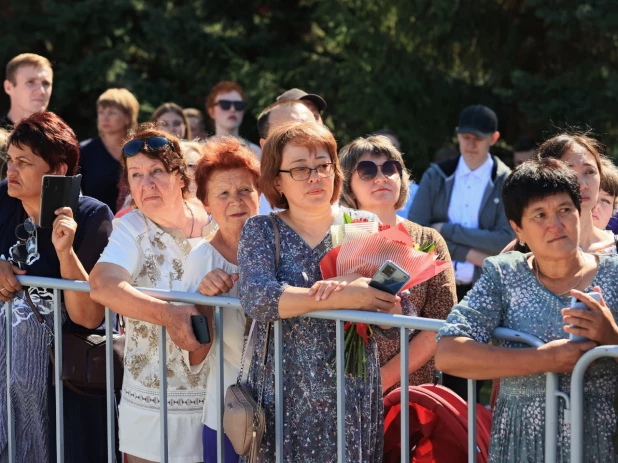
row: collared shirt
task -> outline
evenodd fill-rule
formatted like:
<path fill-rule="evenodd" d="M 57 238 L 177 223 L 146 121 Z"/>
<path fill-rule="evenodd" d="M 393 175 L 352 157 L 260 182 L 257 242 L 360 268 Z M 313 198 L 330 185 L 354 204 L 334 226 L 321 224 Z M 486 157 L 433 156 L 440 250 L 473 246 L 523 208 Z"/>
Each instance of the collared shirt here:
<path fill-rule="evenodd" d="M 461 225 L 468 228 L 478 228 L 478 220 L 482 199 L 488 183 L 491 179 L 491 174 L 494 164 L 494 162 L 488 152 L 486 161 L 481 166 L 474 170 L 470 169 L 464 160 L 463 156 L 460 157 L 455 173 L 455 179 L 448 211 L 449 222 Z M 473 281 L 474 271 L 474 264 L 467 262 L 454 262 L 456 280 L 458 284 L 468 284 Z"/>

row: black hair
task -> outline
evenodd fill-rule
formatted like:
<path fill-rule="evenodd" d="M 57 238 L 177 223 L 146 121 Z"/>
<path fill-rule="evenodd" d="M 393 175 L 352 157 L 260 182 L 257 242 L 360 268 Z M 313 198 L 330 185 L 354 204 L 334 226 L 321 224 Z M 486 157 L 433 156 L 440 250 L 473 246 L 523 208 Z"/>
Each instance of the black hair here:
<path fill-rule="evenodd" d="M 524 210 L 533 202 L 561 193 L 569 194 L 577 210 L 581 213 L 581 199 L 580 186 L 576 174 L 564 162 L 551 158 L 529 160 L 521 164 L 508 176 L 502 190 L 502 197 L 507 218 L 520 226 Z"/>

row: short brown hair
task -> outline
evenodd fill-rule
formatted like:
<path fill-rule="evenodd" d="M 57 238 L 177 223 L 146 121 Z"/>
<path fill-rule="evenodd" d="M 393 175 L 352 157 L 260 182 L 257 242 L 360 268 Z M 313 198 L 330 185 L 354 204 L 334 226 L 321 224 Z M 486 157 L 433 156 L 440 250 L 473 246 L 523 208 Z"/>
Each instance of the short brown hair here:
<path fill-rule="evenodd" d="M 127 128 L 128 130 L 132 130 L 136 128 L 138 123 L 139 105 L 138 101 L 134 95 L 129 90 L 122 88 L 110 88 L 100 95 L 97 101 L 97 109 L 113 106 L 121 110 L 124 114 L 130 118 L 130 122 Z"/>
<path fill-rule="evenodd" d="M 331 160 L 334 164 L 334 188 L 330 203 L 333 204 L 338 201 L 342 186 L 342 174 L 337 153 L 336 141 L 328 128 L 315 122 L 302 123 L 296 122 L 290 122 L 280 126 L 270 134 L 263 148 L 261 162 L 261 170 L 262 174 L 259 181 L 259 188 L 273 208 L 288 209 L 289 205 L 287 199 L 277 191 L 274 185 L 275 178 L 280 175 L 279 171 L 281 167 L 282 157 L 285 147 L 289 145 L 304 147 L 313 152 L 318 148 L 323 148 L 329 155 Z"/>
<path fill-rule="evenodd" d="M 405 167 L 402 155 L 387 137 L 383 135 L 374 135 L 366 138 L 360 137 L 355 140 L 341 149 L 339 156 L 343 173 L 343 188 L 341 202 L 345 206 L 356 209 L 359 208 L 356 200 L 351 188 L 351 179 L 360 158 L 364 155 L 368 153 L 375 157 L 384 156 L 388 159 L 397 161 L 402 165 L 401 184 L 399 198 L 395 205 L 395 209 L 399 209 L 405 205 L 408 199 L 410 178 L 409 173 Z"/>
<path fill-rule="evenodd" d="M 604 191 L 614 198 L 614 204 L 613 206 L 615 209 L 618 196 L 618 169 L 610 159 L 604 158 L 601 161 L 603 167 L 603 171 L 601 176 L 600 189 Z"/>
<path fill-rule="evenodd" d="M 603 156 L 604 149 L 602 144 L 591 136 L 589 132 L 564 132 L 553 137 L 542 143 L 537 150 L 538 157 L 543 158 L 552 158 L 561 159 L 574 144 L 583 148 L 591 154 L 595 160 L 601 177 L 603 177 L 603 168 L 601 160 Z"/>
<path fill-rule="evenodd" d="M 211 138 L 201 146 L 201 157 L 196 166 L 195 179 L 197 187 L 196 197 L 206 204 L 208 194 L 207 185 L 209 180 L 216 172 L 237 169 L 246 169 L 252 175 L 255 187 L 258 187 L 258 181 L 260 177 L 260 164 L 254 152 L 234 136 L 222 136 Z"/>
<path fill-rule="evenodd" d="M 225 93 L 229 92 L 234 91 L 238 92 L 243 100 L 246 101 L 246 97 L 243 88 L 238 84 L 234 82 L 230 81 L 220 81 L 212 88 L 209 94 L 206 99 L 206 107 L 207 113 L 210 108 L 214 107 L 216 102 L 216 98 L 219 93 Z"/>
<path fill-rule="evenodd" d="M 182 119 L 185 126 L 185 130 L 184 139 L 189 140 L 191 139 L 191 129 L 187 117 L 180 106 L 172 102 L 168 102 L 163 104 L 157 108 L 155 110 L 150 118 L 150 122 L 156 123 L 161 116 L 166 113 L 172 112 L 178 115 Z"/>
<path fill-rule="evenodd" d="M 259 115 L 257 119 L 257 128 L 260 139 L 267 139 L 269 134 L 270 128 L 270 116 L 272 112 L 281 107 L 293 107 L 297 105 L 304 105 L 303 101 L 297 100 L 279 100 L 265 108 Z"/>
<path fill-rule="evenodd" d="M 8 62 L 6 68 L 6 80 L 10 81 L 14 85 L 16 85 L 15 75 L 20 67 L 28 66 L 41 67 L 47 67 L 53 72 L 50 61 L 44 57 L 36 54 L 28 53 L 24 53 L 15 57 Z"/>
<path fill-rule="evenodd" d="M 154 137 L 162 137 L 168 139 L 170 144 L 156 150 L 144 150 L 139 152 L 152 159 L 160 160 L 169 174 L 177 170 L 184 183 L 182 190 L 183 197 L 186 197 L 190 180 L 187 174 L 186 167 L 186 162 L 182 152 L 179 139 L 172 135 L 156 128 L 155 123 L 145 123 L 138 126 L 136 130 L 131 133 L 125 143 L 138 139 L 143 140 Z M 122 155 L 120 160 L 123 171 L 122 179 L 126 187 L 129 187 L 127 163 L 124 155 Z"/>

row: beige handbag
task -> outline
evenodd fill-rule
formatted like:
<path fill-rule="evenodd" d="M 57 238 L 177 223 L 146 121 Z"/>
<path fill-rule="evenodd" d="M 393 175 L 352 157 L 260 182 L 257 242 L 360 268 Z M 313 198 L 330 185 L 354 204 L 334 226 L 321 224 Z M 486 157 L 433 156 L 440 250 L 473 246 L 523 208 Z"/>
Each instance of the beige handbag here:
<path fill-rule="evenodd" d="M 269 345 L 271 329 L 271 322 L 266 323 L 265 345 L 263 350 L 258 401 L 254 399 L 250 389 L 247 385 L 241 385 L 248 344 L 256 325 L 253 320 L 249 334 L 245 338 L 240 371 L 236 383 L 228 388 L 225 396 L 223 416 L 223 428 L 237 454 L 248 457 L 247 463 L 255 463 L 261 446 L 261 442 L 265 431 L 265 414 L 263 408 L 263 396 L 265 384 L 265 369 Z M 275 269 L 278 269 L 280 248 L 279 231 L 273 216 L 270 214 L 275 236 Z"/>

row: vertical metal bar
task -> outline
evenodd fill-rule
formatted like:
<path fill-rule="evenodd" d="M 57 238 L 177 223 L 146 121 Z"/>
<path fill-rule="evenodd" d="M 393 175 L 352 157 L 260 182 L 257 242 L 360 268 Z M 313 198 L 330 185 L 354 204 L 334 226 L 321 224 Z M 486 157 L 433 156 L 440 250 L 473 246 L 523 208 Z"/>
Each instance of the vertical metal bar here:
<path fill-rule="evenodd" d="M 215 315 L 214 334 L 217 352 L 216 353 L 216 394 L 219 399 L 217 410 L 217 462 L 224 463 L 225 457 L 223 422 L 224 392 L 224 370 L 223 354 L 224 350 L 223 343 L 223 316 L 220 306 L 215 307 Z"/>
<path fill-rule="evenodd" d="M 558 391 L 559 385 L 558 375 L 554 373 L 546 373 L 546 399 L 545 422 L 545 462 L 556 461 L 557 453 L 558 429 L 558 398 L 556 395 L 556 391 Z"/>
<path fill-rule="evenodd" d="M 345 364 L 344 343 L 345 339 L 344 330 L 344 320 L 336 320 L 336 369 L 337 391 L 337 459 L 338 463 L 345 463 L 346 457 L 345 418 L 346 413 L 345 406 L 345 376 L 344 372 Z"/>
<path fill-rule="evenodd" d="M 11 396 L 11 381 L 12 359 L 12 319 L 13 303 L 11 299 L 6 305 L 5 318 L 6 316 L 6 334 L 5 338 L 6 346 L 6 391 L 8 430 L 8 459 L 9 463 L 15 463 L 15 435 L 14 420 Z"/>
<path fill-rule="evenodd" d="M 400 344 L 401 396 L 401 409 L 400 413 L 401 425 L 401 463 L 410 463 L 409 429 L 409 409 L 408 405 L 409 373 L 409 343 L 408 328 L 400 328 Z"/>
<path fill-rule="evenodd" d="M 55 289 L 53 291 L 54 319 L 55 376 L 56 422 L 56 447 L 57 463 L 64 463 L 64 424 L 63 407 L 62 358 L 62 323 L 61 294 L 61 290 Z"/>
<path fill-rule="evenodd" d="M 471 379 L 467 379 L 468 397 L 468 463 L 477 463 L 476 426 L 476 381 Z"/>
<path fill-rule="evenodd" d="M 108 463 L 115 463 L 115 412 L 114 379 L 113 346 L 113 317 L 110 309 L 106 307 L 105 312 L 106 349 L 106 397 L 107 419 L 107 443 Z"/>
<path fill-rule="evenodd" d="M 275 372 L 275 415 L 276 450 L 276 463 L 283 463 L 283 415 L 284 411 L 283 396 L 283 379 L 282 342 L 283 338 L 282 333 L 282 321 L 277 319 L 274 323 Z"/>
<path fill-rule="evenodd" d="M 164 326 L 161 326 L 159 330 L 159 345 L 158 343 L 160 371 L 159 373 L 160 391 L 160 443 L 161 463 L 168 463 L 168 434 L 167 411 L 167 373 L 166 330 Z"/>

